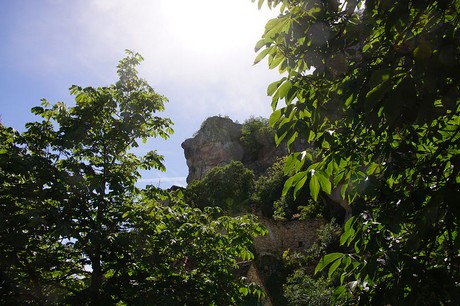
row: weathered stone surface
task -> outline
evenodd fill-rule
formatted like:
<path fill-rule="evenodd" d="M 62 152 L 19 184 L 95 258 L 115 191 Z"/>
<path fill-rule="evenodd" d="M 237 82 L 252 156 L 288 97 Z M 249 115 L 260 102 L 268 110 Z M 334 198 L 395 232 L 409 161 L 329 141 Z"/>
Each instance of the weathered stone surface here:
<path fill-rule="evenodd" d="M 231 161 L 240 161 L 248 168 L 254 171 L 255 175 L 260 175 L 264 173 L 266 169 L 274 163 L 278 157 L 287 155 L 287 151 L 285 146 L 276 147 L 274 140 L 269 143 L 263 143 L 255 154 L 248 151 L 240 140 L 242 133 L 242 125 L 234 122 L 228 118 L 215 116 L 209 118 L 204 121 L 200 129 L 192 138 L 185 140 L 182 144 L 187 164 L 189 168 L 189 173 L 187 179 L 187 183 L 191 183 L 192 181 L 202 179 L 207 172 L 214 167 L 226 165 Z"/>
<path fill-rule="evenodd" d="M 242 125 L 234 122 L 230 119 L 215 116 L 207 119 L 203 122 L 201 127 L 194 137 L 186 140 L 182 144 L 187 164 L 189 168 L 189 173 L 187 179 L 187 183 L 197 180 L 202 179 L 207 172 L 214 167 L 219 166 L 223 166 L 233 160 L 239 161 L 243 159 L 244 151 L 243 147 L 240 141 Z"/>
<path fill-rule="evenodd" d="M 259 256 L 263 256 L 267 254 L 274 255 L 280 257 L 284 251 L 288 249 L 300 252 L 312 246 L 312 245 L 317 239 L 317 232 L 320 227 L 326 223 L 324 219 L 295 220 L 293 221 L 277 221 L 272 219 L 259 217 L 260 223 L 267 227 L 268 235 L 257 237 L 254 242 L 256 252 Z"/>

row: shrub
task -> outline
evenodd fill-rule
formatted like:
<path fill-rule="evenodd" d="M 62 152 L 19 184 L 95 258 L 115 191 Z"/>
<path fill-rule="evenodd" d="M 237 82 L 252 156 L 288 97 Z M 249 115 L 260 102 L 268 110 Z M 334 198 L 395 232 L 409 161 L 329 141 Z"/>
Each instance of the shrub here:
<path fill-rule="evenodd" d="M 189 202 L 200 208 L 212 206 L 218 206 L 226 211 L 235 213 L 249 210 L 249 200 L 254 188 L 254 174 L 251 169 L 246 168 L 240 161 L 233 161 L 224 166 L 211 169 L 202 180 L 197 180 L 189 184 L 185 192 L 185 196 Z"/>
<path fill-rule="evenodd" d="M 252 117 L 245 121 L 242 126 L 242 135 L 240 139 L 242 143 L 250 154 L 252 158 L 256 158 L 257 152 L 262 148 L 273 146 L 275 146 L 275 134 L 273 129 L 269 126 L 268 119 L 261 117 Z"/>

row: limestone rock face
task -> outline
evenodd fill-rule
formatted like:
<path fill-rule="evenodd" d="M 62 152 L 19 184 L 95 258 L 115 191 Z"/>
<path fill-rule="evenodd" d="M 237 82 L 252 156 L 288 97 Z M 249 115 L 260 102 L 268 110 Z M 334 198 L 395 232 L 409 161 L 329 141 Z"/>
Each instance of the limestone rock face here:
<path fill-rule="evenodd" d="M 262 141 L 256 153 L 244 146 L 240 139 L 242 135 L 242 125 L 234 122 L 228 118 L 215 116 L 207 119 L 203 122 L 201 128 L 192 138 L 185 140 L 182 144 L 187 164 L 189 168 L 189 173 L 187 179 L 187 183 L 202 179 L 209 170 L 217 166 L 222 166 L 227 164 L 231 161 L 241 161 L 248 168 L 254 171 L 255 175 L 260 175 L 264 173 L 266 169 L 274 163 L 278 157 L 287 155 L 287 150 L 285 145 L 276 147 L 274 140 Z"/>
<path fill-rule="evenodd" d="M 242 125 L 234 122 L 231 119 L 215 116 L 207 119 L 203 122 L 201 127 L 194 137 L 186 140 L 182 144 L 187 164 L 189 168 L 189 173 L 187 179 L 187 183 L 191 183 L 192 181 L 202 179 L 207 172 L 214 167 L 228 164 L 231 160 L 242 161 L 244 154 L 244 149 L 240 141 Z"/>

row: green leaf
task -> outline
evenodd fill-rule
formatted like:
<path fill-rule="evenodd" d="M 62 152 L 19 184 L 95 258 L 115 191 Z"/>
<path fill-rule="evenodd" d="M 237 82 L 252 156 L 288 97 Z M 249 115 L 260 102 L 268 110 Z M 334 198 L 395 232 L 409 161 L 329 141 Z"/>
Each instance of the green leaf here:
<path fill-rule="evenodd" d="M 287 33 L 289 29 L 291 24 L 291 19 L 287 16 L 281 16 L 283 17 L 275 18 L 273 19 L 268 22 L 266 26 L 266 31 L 264 35 L 265 38 L 273 39 L 276 36 L 282 33 Z"/>
<path fill-rule="evenodd" d="M 378 174 L 378 169 L 380 165 L 376 163 L 372 163 L 369 165 L 368 166 L 366 170 L 366 174 L 369 175 L 371 175 L 375 173 L 377 171 Z"/>
<path fill-rule="evenodd" d="M 302 159 L 304 159 L 311 162 L 312 160 L 313 162 L 313 158 L 312 154 L 306 151 L 302 151 L 304 152 L 301 152 L 302 156 Z"/>
<path fill-rule="evenodd" d="M 337 269 L 341 264 L 341 260 L 336 260 L 336 261 L 332 263 L 329 269 L 328 274 L 328 278 L 331 279 L 331 277 Z"/>
<path fill-rule="evenodd" d="M 286 103 L 287 104 L 291 103 L 297 95 L 298 89 L 296 86 L 292 85 L 287 94 L 286 95 L 285 99 Z M 311 114 L 307 111 L 309 110 L 304 110 L 305 114 Z M 307 117 L 310 117 L 312 115 L 307 115 Z"/>
<path fill-rule="evenodd" d="M 315 174 L 313 174 L 310 180 L 309 185 L 310 190 L 310 194 L 315 201 L 317 201 L 320 189 L 320 185 L 319 182 L 318 177 L 315 172 Z"/>
<path fill-rule="evenodd" d="M 326 168 L 325 173 L 326 177 L 332 177 L 332 173 L 333 175 L 335 161 L 333 159 L 332 161 L 328 163 Z"/>
<path fill-rule="evenodd" d="M 285 98 L 292 86 L 292 85 L 291 81 L 287 80 L 279 87 L 278 91 L 278 95 L 280 99 L 283 98 Z"/>
<path fill-rule="evenodd" d="M 281 109 L 277 109 L 279 110 L 275 110 L 270 116 L 269 121 L 270 126 L 274 127 L 277 122 L 278 122 L 282 115 L 282 111 Z"/>
<path fill-rule="evenodd" d="M 244 249 L 242 250 L 241 250 L 240 254 L 239 254 L 242 259 L 246 261 L 252 260 L 254 257 L 254 255 L 249 250 L 245 249 Z"/>
<path fill-rule="evenodd" d="M 298 181 L 294 189 L 294 199 L 296 199 L 301 190 L 301 189 L 304 185 L 307 179 L 307 174 L 305 172 L 301 172 L 304 173 L 303 177 Z"/>
<path fill-rule="evenodd" d="M 256 57 L 256 58 L 253 64 L 254 64 L 254 65 L 258 63 L 270 52 L 272 48 L 271 47 L 267 47 L 269 48 L 264 49 L 261 51 L 259 53 Z"/>
<path fill-rule="evenodd" d="M 352 230 L 347 230 L 349 231 L 344 231 L 340 237 L 340 245 L 347 245 L 347 247 L 350 243 L 350 239 L 352 235 L 355 232 Z"/>
<path fill-rule="evenodd" d="M 310 130 L 309 133 L 307 140 L 309 142 L 311 142 L 316 139 L 316 135 L 314 131 L 312 130 Z"/>
<path fill-rule="evenodd" d="M 295 141 L 298 137 L 298 132 L 294 132 L 290 137 L 287 142 L 286 145 L 288 149 L 292 147 L 291 146 Z"/>
<path fill-rule="evenodd" d="M 243 296 L 247 296 L 250 292 L 250 290 L 246 287 L 241 287 L 240 286 L 239 291 Z"/>
<path fill-rule="evenodd" d="M 329 194 L 331 194 L 331 183 L 329 177 L 328 177 L 321 172 L 315 172 L 315 176 L 317 176 L 319 182 L 322 190 L 326 193 Z"/>
<path fill-rule="evenodd" d="M 274 57 L 269 57 L 269 69 L 272 69 L 278 66 L 285 58 L 282 54 L 277 53 Z"/>
<path fill-rule="evenodd" d="M 335 289 L 334 294 L 335 296 L 340 299 L 341 298 L 346 295 L 347 289 L 346 291 L 346 286 L 339 286 Z"/>
<path fill-rule="evenodd" d="M 289 189 L 294 188 L 297 186 L 297 185 L 306 175 L 305 171 L 297 173 L 294 175 L 287 179 L 284 185 L 282 194 L 285 196 L 289 190 Z"/>
<path fill-rule="evenodd" d="M 314 272 L 315 274 L 321 271 L 330 264 L 342 258 L 346 255 L 345 254 L 338 252 L 334 253 L 328 254 L 321 258 L 316 267 Z M 330 268 L 330 273 L 332 273 L 336 270 L 331 270 Z M 338 267 L 336 265 L 335 269 Z"/>
<path fill-rule="evenodd" d="M 268 96 L 272 96 L 277 90 L 280 85 L 286 80 L 286 77 L 283 77 L 283 78 L 277 81 L 270 83 L 267 88 L 267 94 Z"/>
<path fill-rule="evenodd" d="M 379 103 L 387 92 L 391 89 L 391 85 L 390 72 L 387 70 L 380 70 L 373 73 L 371 77 L 370 84 L 370 89 L 366 95 L 366 99 L 365 108 L 367 112 L 373 111 L 375 106 L 379 104 Z"/>
<path fill-rule="evenodd" d="M 257 43 L 255 47 L 255 52 L 258 52 L 262 47 L 266 45 L 266 43 L 265 39 L 260 39 Z"/>
<path fill-rule="evenodd" d="M 353 101 L 354 97 L 354 94 L 352 94 L 346 99 L 345 104 L 346 106 L 350 106 Z"/>
<path fill-rule="evenodd" d="M 297 157 L 296 159 L 295 154 L 290 154 L 292 155 L 288 155 L 285 160 L 284 163 L 283 171 L 285 175 L 291 175 L 294 170 L 295 168 L 296 170 Z"/>
<path fill-rule="evenodd" d="M 35 114 L 36 115 L 40 115 L 44 112 L 44 108 L 39 106 L 35 107 L 34 106 L 31 110 L 31 112 Z"/>
<path fill-rule="evenodd" d="M 75 101 L 81 103 L 87 103 L 91 102 L 92 99 L 91 98 L 86 92 L 81 92 L 75 97 Z"/>
<path fill-rule="evenodd" d="M 340 196 L 341 194 L 342 199 L 345 199 L 347 195 L 346 194 L 347 191 L 349 186 L 347 185 L 349 184 L 343 184 L 341 187 L 340 192 Z"/>
<path fill-rule="evenodd" d="M 258 3 L 258 9 L 260 10 L 261 9 L 264 2 L 264 0 L 259 0 Z"/>

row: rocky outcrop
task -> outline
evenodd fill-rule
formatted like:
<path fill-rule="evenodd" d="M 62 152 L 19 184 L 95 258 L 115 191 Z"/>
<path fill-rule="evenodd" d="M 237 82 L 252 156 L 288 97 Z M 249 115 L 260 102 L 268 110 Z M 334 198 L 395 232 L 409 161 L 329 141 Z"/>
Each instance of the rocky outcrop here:
<path fill-rule="evenodd" d="M 256 175 L 260 175 L 264 173 L 266 169 L 274 163 L 278 157 L 286 155 L 287 151 L 285 146 L 276 147 L 274 140 L 262 142 L 256 153 L 245 147 L 241 140 L 242 132 L 242 124 L 236 123 L 227 118 L 215 116 L 207 119 L 203 122 L 199 131 L 195 133 L 194 137 L 186 140 L 182 144 L 187 164 L 189 168 L 189 173 L 187 179 L 187 183 L 202 179 L 207 172 L 214 167 L 226 165 L 231 161 L 241 161 L 248 168 L 254 171 Z"/>
<path fill-rule="evenodd" d="M 189 172 L 187 179 L 187 183 L 197 180 L 202 179 L 207 172 L 214 167 L 224 165 L 233 160 L 242 160 L 244 155 L 244 149 L 240 141 L 242 125 L 234 122 L 228 118 L 214 116 L 207 119 L 203 122 L 200 129 L 193 138 L 185 140 L 182 144 Z"/>

